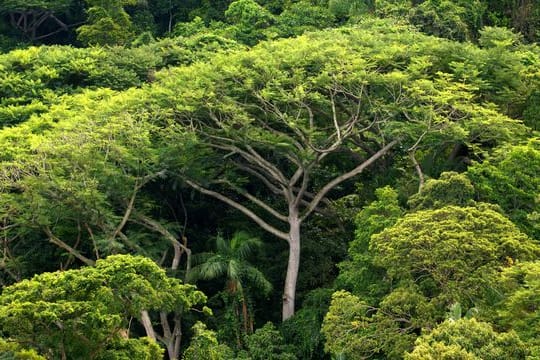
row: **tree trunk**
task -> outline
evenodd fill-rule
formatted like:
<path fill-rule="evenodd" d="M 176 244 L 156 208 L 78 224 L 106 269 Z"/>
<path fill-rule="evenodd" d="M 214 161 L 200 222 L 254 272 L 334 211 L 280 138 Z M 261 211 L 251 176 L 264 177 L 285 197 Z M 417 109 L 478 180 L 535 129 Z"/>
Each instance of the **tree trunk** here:
<path fill-rule="evenodd" d="M 296 285 L 298 276 L 300 260 L 300 230 L 301 222 L 299 218 L 298 210 L 296 208 L 289 213 L 289 224 L 290 226 L 288 244 L 289 242 L 289 254 L 286 278 L 285 281 L 283 298 L 282 319 L 284 321 L 294 315 L 295 309 L 295 305 Z"/>
<path fill-rule="evenodd" d="M 149 314 L 147 310 L 142 310 L 141 313 L 141 322 L 146 332 L 146 335 L 153 340 L 156 341 L 156 337 L 155 332 L 153 328 L 152 322 L 150 318 Z"/>

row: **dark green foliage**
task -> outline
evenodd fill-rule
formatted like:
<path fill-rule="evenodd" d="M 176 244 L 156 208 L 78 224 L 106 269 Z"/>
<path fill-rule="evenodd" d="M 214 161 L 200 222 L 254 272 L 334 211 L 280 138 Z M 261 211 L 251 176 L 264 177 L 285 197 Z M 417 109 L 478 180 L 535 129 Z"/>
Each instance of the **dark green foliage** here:
<path fill-rule="evenodd" d="M 276 19 L 276 29 L 279 35 L 285 37 L 299 35 L 307 31 L 310 31 L 327 28 L 333 25 L 335 21 L 335 17 L 328 9 L 319 6 L 315 6 L 309 1 L 299 1 L 301 2 L 296 2 L 282 12 Z"/>
<path fill-rule="evenodd" d="M 312 291 L 307 294 L 300 310 L 296 312 L 294 316 L 283 323 L 281 327 L 285 339 L 287 343 L 292 345 L 291 351 L 293 349 L 299 359 L 322 359 L 325 357 L 323 349 L 324 343 L 324 339 L 321 332 L 321 327 L 324 317 L 328 310 L 333 290 L 331 289 L 320 288 Z"/>
<path fill-rule="evenodd" d="M 339 264 L 340 272 L 336 282 L 338 288 L 348 289 L 355 294 L 361 294 L 364 298 L 369 299 L 378 300 L 388 289 L 383 279 L 385 275 L 385 270 L 373 264 L 373 258 L 374 254 L 369 248 L 371 237 L 388 227 L 393 226 L 403 212 L 398 202 L 398 194 L 391 187 L 386 187 L 375 190 L 377 200 L 363 208 L 357 215 L 355 219 L 356 230 L 355 233 L 355 238 L 349 245 L 349 259 Z"/>
<path fill-rule="evenodd" d="M 441 37 L 462 41 L 469 40 L 475 37 L 480 27 L 484 8 L 479 0 L 468 1 L 432 0 L 426 0 L 411 9 L 409 15 L 410 21 L 416 25 L 426 33 Z"/>

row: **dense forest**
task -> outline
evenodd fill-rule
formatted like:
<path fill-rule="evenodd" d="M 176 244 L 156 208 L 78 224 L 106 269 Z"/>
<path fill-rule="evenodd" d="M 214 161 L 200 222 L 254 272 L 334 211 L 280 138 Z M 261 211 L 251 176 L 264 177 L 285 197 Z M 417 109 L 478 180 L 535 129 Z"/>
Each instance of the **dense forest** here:
<path fill-rule="evenodd" d="M 540 0 L 1 0 L 0 15 L 0 360 L 97 359 L 273 360 L 334 359 L 481 360 L 540 359 Z"/>

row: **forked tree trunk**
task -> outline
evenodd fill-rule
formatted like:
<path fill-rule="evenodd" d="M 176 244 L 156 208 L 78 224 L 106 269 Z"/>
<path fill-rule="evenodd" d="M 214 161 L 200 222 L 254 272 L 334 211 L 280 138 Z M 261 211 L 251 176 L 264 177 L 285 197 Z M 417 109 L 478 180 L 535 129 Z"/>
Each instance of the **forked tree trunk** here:
<path fill-rule="evenodd" d="M 295 305 L 296 285 L 299 271 L 300 259 L 300 230 L 301 222 L 299 218 L 298 211 L 295 209 L 290 212 L 289 221 L 290 226 L 288 244 L 289 242 L 289 254 L 286 277 L 285 281 L 283 298 L 282 319 L 284 321 L 294 315 L 295 309 Z"/>

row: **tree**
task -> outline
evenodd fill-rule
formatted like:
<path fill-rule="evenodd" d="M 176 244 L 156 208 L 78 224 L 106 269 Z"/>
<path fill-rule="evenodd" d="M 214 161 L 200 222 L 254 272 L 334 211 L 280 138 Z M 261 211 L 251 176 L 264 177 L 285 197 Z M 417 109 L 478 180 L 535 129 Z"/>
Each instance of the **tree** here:
<path fill-rule="evenodd" d="M 422 329 L 432 329 L 445 319 L 447 309 L 459 303 L 466 309 L 476 308 L 485 315 L 500 300 L 501 288 L 501 270 L 510 268 L 514 263 L 534 259 L 539 255 L 540 247 L 518 229 L 507 219 L 488 205 L 480 204 L 475 207 L 445 206 L 439 209 L 418 211 L 404 216 L 393 225 L 372 236 L 370 243 L 371 263 L 384 272 L 379 281 L 387 285 L 359 291 L 360 297 L 344 291 L 336 292 L 323 324 L 323 333 L 326 338 L 325 350 L 335 355 L 342 353 L 353 358 L 361 359 L 373 356 L 383 356 L 389 359 L 401 359 L 406 351 L 412 351 L 415 340 Z M 361 285 L 365 280 L 361 277 L 358 281 Z M 387 291 L 381 294 L 380 288 Z"/>
<path fill-rule="evenodd" d="M 123 45 L 133 38 L 132 29 L 132 23 L 130 17 L 125 10 L 123 6 L 136 4 L 136 0 L 86 0 L 91 7 L 87 10 L 88 15 L 87 24 L 80 26 L 77 30 L 79 41 L 86 45 Z"/>
<path fill-rule="evenodd" d="M 202 280 L 209 280 L 226 277 L 225 289 L 224 290 L 231 298 L 234 313 L 238 319 L 242 321 L 242 329 L 236 329 L 238 346 L 240 345 L 242 336 L 253 332 L 253 317 L 249 314 L 248 301 L 248 285 L 255 289 L 259 289 L 264 295 L 268 295 L 272 289 L 272 285 L 261 272 L 248 262 L 248 258 L 256 248 L 262 245 L 261 241 L 245 232 L 240 231 L 235 233 L 230 240 L 226 240 L 220 234 L 216 238 L 216 253 L 201 254 L 195 257 L 194 261 L 198 261 L 200 264 L 193 267 L 189 273 L 189 279 L 193 281 Z M 241 310 L 238 309 L 238 299 L 240 302 Z"/>
<path fill-rule="evenodd" d="M 28 350 L 23 348 L 18 344 L 14 342 L 10 342 L 0 338 L 0 358 L 7 360 L 46 360 L 46 358 L 36 353 L 35 350 Z"/>
<path fill-rule="evenodd" d="M 216 335 L 212 330 L 208 330 L 202 322 L 197 322 L 193 327 L 194 334 L 191 343 L 184 353 L 182 357 L 183 360 L 197 360 L 201 359 L 216 360 L 227 360 L 233 358 L 233 351 L 225 345 L 218 343 Z"/>
<path fill-rule="evenodd" d="M 363 208 L 355 217 L 355 222 L 356 228 L 354 240 L 349 244 L 348 253 L 348 259 L 339 264 L 340 272 L 336 281 L 337 287 L 349 290 L 367 300 L 379 300 L 381 296 L 387 292 L 387 283 L 383 280 L 385 275 L 385 269 L 373 265 L 374 252 L 369 249 L 370 241 L 372 236 L 395 224 L 404 212 L 398 201 L 398 193 L 390 187 L 376 189 L 375 194 L 377 199 Z"/>
<path fill-rule="evenodd" d="M 499 333 L 495 332 L 490 324 L 473 319 L 448 320 L 440 324 L 434 329 L 418 338 L 416 341 L 414 350 L 410 353 L 405 354 L 404 360 L 467 360 L 482 359 L 487 360 L 510 359 L 526 359 L 528 352 L 527 346 L 514 332 L 506 333 Z"/>
<path fill-rule="evenodd" d="M 439 209 L 419 211 L 405 216 L 393 226 L 372 237 L 370 247 L 375 252 L 374 263 L 386 269 L 388 276 L 394 281 L 412 281 L 431 297 L 448 306 L 455 302 L 468 306 L 487 298 L 491 288 L 496 282 L 501 267 L 508 266 L 518 261 L 534 259 L 540 248 L 505 217 L 486 204 L 480 204 L 475 207 L 466 207 L 446 206 Z"/>
<path fill-rule="evenodd" d="M 234 38 L 248 45 L 253 45 L 263 38 L 261 31 L 268 27 L 274 19 L 270 12 L 253 0 L 236 0 L 238 1 L 233 1 L 225 12 L 225 16 L 228 22 L 233 25 L 227 30 L 234 32 Z"/>
<path fill-rule="evenodd" d="M 162 351 L 155 342 L 153 330 L 145 317 L 149 311 L 184 312 L 196 306 L 204 304 L 206 297 L 192 285 L 183 285 L 178 280 L 167 277 L 164 271 L 150 259 L 125 255 L 114 255 L 96 262 L 95 266 L 55 273 L 44 273 L 5 288 L 0 298 L 0 327 L 3 332 L 9 335 L 11 340 L 33 347 L 41 353 L 60 359 L 84 358 L 88 359 L 101 358 L 105 359 L 113 353 L 125 351 L 127 355 L 137 358 L 162 359 Z M 150 339 L 138 338 L 130 338 L 130 318 L 136 318 L 142 322 Z"/>
<path fill-rule="evenodd" d="M 285 343 L 282 334 L 277 330 L 273 324 L 269 322 L 262 327 L 258 329 L 252 334 L 247 337 L 246 342 L 247 351 L 250 360 L 296 360 L 296 357 L 289 351 L 291 350 Z"/>
<path fill-rule="evenodd" d="M 435 209 L 450 205 L 461 206 L 472 205 L 475 193 L 475 189 L 465 174 L 461 174 L 454 172 L 443 172 L 438 179 L 430 179 L 421 187 L 420 192 L 409 197 L 408 204 L 412 209 L 416 210 Z"/>
<path fill-rule="evenodd" d="M 501 136 L 500 129 L 511 130 L 517 123 L 473 102 L 467 85 L 453 82 L 450 76 L 439 73 L 428 77 L 414 65 L 404 69 L 394 58 L 396 49 L 404 46 L 390 34 L 386 37 L 397 47 L 376 48 L 366 52 L 360 49 L 374 40 L 354 32 L 357 37 L 336 33 L 269 44 L 234 56 L 216 57 L 212 64 L 177 70 L 170 80 L 170 86 L 180 90 L 173 102 L 175 126 L 166 125 L 166 159 L 188 185 L 204 194 L 222 201 L 243 213 L 264 229 L 289 244 L 289 258 L 283 296 L 283 320 L 293 315 L 300 256 L 301 224 L 314 212 L 320 210 L 330 192 L 383 158 L 401 149 L 414 151 L 422 141 L 433 144 L 444 138 L 466 140 L 468 136 L 490 137 L 486 127 Z M 189 145 L 191 153 L 200 155 L 182 163 L 174 158 L 175 144 Z M 248 182 L 267 191 L 249 192 Z M 359 56 L 347 57 L 352 48 L 358 48 Z M 259 210 L 271 215 L 268 221 L 260 215 Z M 188 84 L 196 71 L 199 81 Z M 279 223 L 286 225 L 284 231 Z"/>

